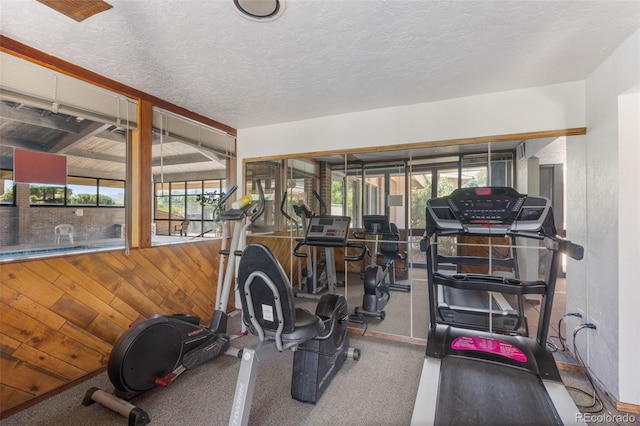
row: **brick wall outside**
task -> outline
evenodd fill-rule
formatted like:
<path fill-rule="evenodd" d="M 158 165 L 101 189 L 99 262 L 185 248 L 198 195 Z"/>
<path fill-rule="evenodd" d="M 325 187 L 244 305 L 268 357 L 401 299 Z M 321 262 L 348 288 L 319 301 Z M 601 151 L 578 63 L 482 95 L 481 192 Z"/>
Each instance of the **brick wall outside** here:
<path fill-rule="evenodd" d="M 17 184 L 16 206 L 0 206 L 0 247 L 16 245 L 45 244 L 54 242 L 54 227 L 59 224 L 69 224 L 74 226 L 74 242 L 85 240 L 94 240 L 120 237 L 120 226 L 124 223 L 125 215 L 125 207 L 67 207 L 45 206 L 29 206 L 28 185 Z M 79 216 L 74 213 L 81 208 L 83 215 Z"/>

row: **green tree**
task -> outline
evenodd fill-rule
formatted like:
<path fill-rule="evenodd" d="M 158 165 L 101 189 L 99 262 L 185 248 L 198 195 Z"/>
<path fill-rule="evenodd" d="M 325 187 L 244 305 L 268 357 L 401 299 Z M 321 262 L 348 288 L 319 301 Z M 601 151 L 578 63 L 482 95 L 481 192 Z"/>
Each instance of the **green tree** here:
<path fill-rule="evenodd" d="M 208 192 L 203 195 L 197 195 L 196 199 L 200 204 L 200 205 L 204 207 L 208 206 L 212 207 L 212 212 L 213 218 L 216 218 L 220 213 L 225 211 L 225 204 L 220 202 L 225 195 L 225 192 L 215 192 Z"/>
<path fill-rule="evenodd" d="M 32 185 L 30 186 L 30 194 L 29 198 L 31 203 L 36 204 L 50 203 L 63 204 L 65 195 L 65 186 Z M 71 195 L 71 190 L 69 190 L 69 195 Z"/>
<path fill-rule="evenodd" d="M 421 188 L 412 188 L 411 193 L 411 228 L 423 228 L 426 226 L 425 219 L 425 213 L 427 202 L 432 196 L 432 187 L 431 174 L 423 175 L 419 181 L 424 182 Z"/>
<path fill-rule="evenodd" d="M 68 196 L 68 204 L 75 205 L 97 205 L 97 198 L 96 194 L 88 194 L 80 194 L 73 196 Z"/>
<path fill-rule="evenodd" d="M 342 180 L 333 180 L 331 184 L 331 204 L 338 204 L 342 205 L 343 195 L 343 184 Z"/>
<path fill-rule="evenodd" d="M 14 193 L 13 189 L 8 189 L 2 194 L 0 194 L 0 202 L 13 202 L 14 198 Z"/>
<path fill-rule="evenodd" d="M 450 195 L 456 188 L 457 190 L 457 186 L 454 180 L 444 178 L 446 179 L 442 179 L 438 180 L 437 197 L 442 197 Z"/>
<path fill-rule="evenodd" d="M 483 171 L 480 171 L 476 174 L 470 179 L 461 186 L 463 187 L 477 187 L 486 186 L 487 184 L 487 171 L 485 170 L 481 170 Z"/>
<path fill-rule="evenodd" d="M 113 197 L 102 194 L 100 194 L 99 197 L 99 203 L 101 206 L 112 205 L 117 205 L 117 201 Z"/>

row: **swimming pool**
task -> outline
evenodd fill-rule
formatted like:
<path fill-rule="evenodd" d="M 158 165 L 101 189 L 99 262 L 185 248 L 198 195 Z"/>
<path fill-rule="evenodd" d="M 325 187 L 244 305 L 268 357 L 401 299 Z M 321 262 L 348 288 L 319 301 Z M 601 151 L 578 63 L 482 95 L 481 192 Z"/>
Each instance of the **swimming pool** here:
<path fill-rule="evenodd" d="M 11 248 L 0 251 L 0 262 L 23 259 L 30 259 L 57 255 L 62 254 L 74 254 L 84 252 L 100 251 L 118 248 L 124 248 L 124 242 L 120 240 L 112 242 L 102 242 L 93 244 L 79 244 L 60 246 L 37 247 Z"/>

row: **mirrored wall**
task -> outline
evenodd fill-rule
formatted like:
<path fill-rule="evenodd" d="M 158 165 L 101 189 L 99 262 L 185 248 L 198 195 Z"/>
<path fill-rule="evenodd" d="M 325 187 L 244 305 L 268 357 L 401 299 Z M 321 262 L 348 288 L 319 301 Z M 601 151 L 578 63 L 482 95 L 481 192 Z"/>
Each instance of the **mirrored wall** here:
<path fill-rule="evenodd" d="M 425 231 L 425 208 L 429 199 L 448 195 L 458 187 L 495 186 L 511 186 L 517 189 L 518 179 L 525 180 L 530 161 L 522 156 L 526 140 L 509 141 L 407 149 L 391 151 L 365 151 L 244 162 L 246 193 L 255 193 L 256 179 L 261 179 L 266 189 L 268 208 L 257 229 L 262 241 L 275 251 L 295 287 L 304 290 L 306 283 L 307 260 L 291 255 L 296 239 L 304 236 L 305 221 L 295 207 L 304 204 L 312 214 L 327 214 L 351 217 L 350 242 L 362 242 L 373 252 L 375 243 L 370 235 L 361 236 L 364 215 L 382 215 L 398 227 L 399 239 L 398 248 L 400 259 L 393 261 L 397 283 L 408 285 L 409 291 L 391 291 L 389 303 L 384 307 L 385 319 L 366 318 L 366 325 L 351 323 L 355 327 L 367 328 L 367 333 L 377 332 L 386 335 L 425 339 L 427 334 L 428 314 L 425 255 L 420 250 L 420 242 Z M 346 295 L 351 313 L 363 302 L 363 274 L 372 261 L 369 257 L 359 262 L 344 262 L 344 249 L 335 249 L 335 261 L 338 278 L 338 291 Z M 317 301 L 299 296 L 296 303 L 312 310 Z M 565 141 L 564 136 L 541 142 L 537 139 L 535 146 L 547 146 Z M 458 250 L 459 241 L 446 241 L 442 240 L 442 250 Z M 564 164 L 564 157 L 544 159 L 549 163 Z M 527 182 L 519 182 L 527 188 Z"/>

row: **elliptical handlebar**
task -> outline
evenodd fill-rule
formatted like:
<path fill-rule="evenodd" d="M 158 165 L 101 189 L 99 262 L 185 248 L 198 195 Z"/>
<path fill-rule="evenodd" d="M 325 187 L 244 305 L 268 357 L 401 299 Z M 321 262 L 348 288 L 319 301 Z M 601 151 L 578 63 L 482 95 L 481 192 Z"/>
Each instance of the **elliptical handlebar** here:
<path fill-rule="evenodd" d="M 288 214 L 285 208 L 285 205 L 287 197 L 287 193 L 285 190 L 280 207 L 280 212 L 284 215 L 286 219 L 294 223 L 295 225 L 296 231 L 296 235 L 300 234 L 299 233 L 299 225 L 298 221 Z"/>
<path fill-rule="evenodd" d="M 320 215 L 326 215 L 328 210 L 327 205 L 315 189 L 311 191 L 313 194 L 319 202 L 320 204 Z"/>
<path fill-rule="evenodd" d="M 225 203 L 231 196 L 232 195 L 237 191 L 238 187 L 237 185 L 233 185 L 230 189 L 228 193 L 227 193 L 220 199 L 219 204 L 221 205 Z"/>
<path fill-rule="evenodd" d="M 259 204 L 257 209 L 250 219 L 250 222 L 253 223 L 262 215 L 265 209 L 265 199 L 264 192 L 262 186 L 261 180 L 259 178 L 256 182 L 258 188 L 259 198 L 258 202 Z"/>
<path fill-rule="evenodd" d="M 287 193 L 285 190 L 280 206 L 280 210 L 287 220 L 298 223 L 286 212 L 286 209 L 284 208 L 286 201 L 287 197 Z"/>
<path fill-rule="evenodd" d="M 264 211 L 265 207 L 265 200 L 261 182 L 259 179 L 257 183 L 259 194 L 259 200 L 256 202 L 251 202 L 248 204 L 238 208 L 232 208 L 224 211 L 216 217 L 216 221 L 240 221 L 247 217 L 250 217 L 248 224 L 254 223 Z M 222 200 L 227 200 L 237 189 L 237 185 L 234 185 L 229 192 Z"/>

